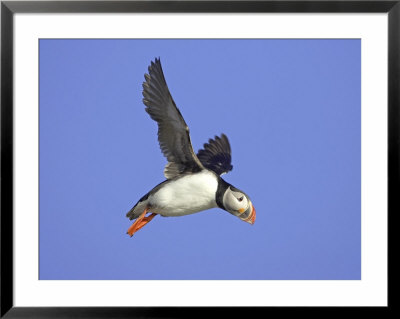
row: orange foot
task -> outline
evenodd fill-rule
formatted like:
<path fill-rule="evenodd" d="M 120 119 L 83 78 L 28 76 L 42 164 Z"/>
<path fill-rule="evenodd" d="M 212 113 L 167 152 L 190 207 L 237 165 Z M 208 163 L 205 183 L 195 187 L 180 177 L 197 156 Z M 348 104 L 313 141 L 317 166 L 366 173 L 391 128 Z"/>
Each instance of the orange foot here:
<path fill-rule="evenodd" d="M 132 238 L 133 234 L 139 230 L 152 220 L 156 215 L 155 213 L 151 213 L 149 216 L 145 217 L 145 216 L 147 212 L 147 207 L 144 211 L 129 228 L 127 232 L 127 234 L 131 236 Z"/>

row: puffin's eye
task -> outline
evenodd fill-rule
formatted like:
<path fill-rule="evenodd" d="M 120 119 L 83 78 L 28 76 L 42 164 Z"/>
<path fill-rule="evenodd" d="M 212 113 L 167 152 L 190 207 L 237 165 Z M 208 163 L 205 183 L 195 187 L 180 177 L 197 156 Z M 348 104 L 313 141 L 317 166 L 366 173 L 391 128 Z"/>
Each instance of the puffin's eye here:
<path fill-rule="evenodd" d="M 238 198 L 238 201 L 241 202 L 243 201 L 244 196 L 240 196 L 242 197 Z"/>

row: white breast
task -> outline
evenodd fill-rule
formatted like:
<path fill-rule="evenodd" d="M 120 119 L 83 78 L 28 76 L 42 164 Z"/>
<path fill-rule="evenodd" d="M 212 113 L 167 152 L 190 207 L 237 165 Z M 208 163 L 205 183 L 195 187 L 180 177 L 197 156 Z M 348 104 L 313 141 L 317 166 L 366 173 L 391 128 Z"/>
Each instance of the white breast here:
<path fill-rule="evenodd" d="M 201 172 L 184 176 L 174 181 L 167 183 L 156 192 L 149 197 L 149 202 L 153 209 L 150 211 L 165 216 L 180 216 L 190 214 L 211 208 L 217 207 L 215 199 L 218 183 L 216 176 L 212 172 L 206 171 L 201 171 Z"/>

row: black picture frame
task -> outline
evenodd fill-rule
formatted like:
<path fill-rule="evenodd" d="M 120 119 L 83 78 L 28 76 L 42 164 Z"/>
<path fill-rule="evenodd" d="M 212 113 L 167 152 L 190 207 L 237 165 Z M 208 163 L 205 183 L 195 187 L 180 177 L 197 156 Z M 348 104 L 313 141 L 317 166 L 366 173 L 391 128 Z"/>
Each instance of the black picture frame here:
<path fill-rule="evenodd" d="M 0 318 L 142 318 L 146 317 L 157 318 L 174 318 L 181 317 L 188 318 L 201 315 L 226 316 L 231 312 L 240 316 L 250 317 L 254 310 L 260 315 L 267 314 L 271 311 L 281 311 L 299 316 L 311 311 L 328 311 L 327 307 L 249 307 L 231 308 L 219 307 L 215 308 L 167 307 L 152 308 L 134 307 L 15 307 L 13 301 L 13 21 L 15 13 L 94 13 L 105 12 L 109 13 L 124 12 L 203 12 L 207 13 L 218 12 L 258 12 L 287 13 L 291 12 L 336 13 L 358 13 L 375 12 L 388 13 L 388 156 L 388 204 L 389 232 L 388 245 L 390 253 L 394 223 L 390 222 L 393 215 L 400 212 L 398 191 L 400 182 L 399 163 L 400 130 L 399 125 L 400 109 L 400 1 L 371 1 L 367 0 L 351 1 L 293 1 L 272 0 L 268 1 L 1 1 L 1 240 L 1 263 Z M 389 293 L 388 307 L 364 307 L 328 308 L 331 313 L 344 309 L 349 314 L 362 311 L 369 312 L 389 312 L 393 305 L 393 295 L 390 291 L 391 286 L 388 278 Z M 389 254 L 389 265 L 393 264 Z"/>

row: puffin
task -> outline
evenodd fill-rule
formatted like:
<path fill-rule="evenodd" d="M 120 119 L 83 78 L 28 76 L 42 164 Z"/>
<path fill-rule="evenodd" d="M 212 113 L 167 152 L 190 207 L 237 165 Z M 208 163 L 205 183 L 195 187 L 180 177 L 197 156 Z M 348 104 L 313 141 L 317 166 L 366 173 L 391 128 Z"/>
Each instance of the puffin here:
<path fill-rule="evenodd" d="M 225 134 L 212 138 L 195 154 L 192 145 L 188 126 L 173 99 L 168 88 L 161 65 L 160 58 L 155 58 L 148 67 L 148 74 L 144 74 L 145 80 L 142 85 L 143 102 L 145 106 L 145 110 L 158 125 L 158 140 L 160 148 L 167 161 L 164 171 L 165 180 L 156 186 L 141 198 L 125 216 L 131 220 L 135 220 L 126 233 L 131 236 L 146 225 L 157 215 L 168 217 L 182 216 L 199 212 L 213 208 L 220 208 L 248 223 L 253 225 L 256 217 L 256 211 L 248 195 L 224 180 L 221 176 L 233 169 L 231 162 L 231 149 L 229 141 Z"/>

